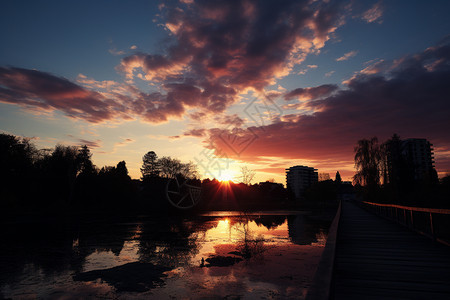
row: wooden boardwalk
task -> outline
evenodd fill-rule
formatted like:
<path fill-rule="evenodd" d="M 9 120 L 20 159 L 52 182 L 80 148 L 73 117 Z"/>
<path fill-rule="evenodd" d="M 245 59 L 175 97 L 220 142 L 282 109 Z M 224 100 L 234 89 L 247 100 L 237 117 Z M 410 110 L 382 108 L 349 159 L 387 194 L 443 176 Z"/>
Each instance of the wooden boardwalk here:
<path fill-rule="evenodd" d="M 343 202 L 341 215 L 337 234 L 335 262 L 330 297 L 336 299 L 450 299 L 450 247 L 434 242 L 397 224 L 381 218 L 351 203 Z"/>

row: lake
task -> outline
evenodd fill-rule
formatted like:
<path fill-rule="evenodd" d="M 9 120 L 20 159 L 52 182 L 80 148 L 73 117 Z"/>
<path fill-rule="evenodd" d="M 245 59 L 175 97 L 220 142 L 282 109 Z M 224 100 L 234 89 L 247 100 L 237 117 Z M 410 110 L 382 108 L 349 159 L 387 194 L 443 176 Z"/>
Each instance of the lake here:
<path fill-rule="evenodd" d="M 241 299 L 266 298 L 303 299 L 310 285 L 325 244 L 332 214 L 305 212 L 265 212 L 247 214 L 221 211 L 195 216 L 158 216 L 116 217 L 94 216 L 78 218 L 16 218 L 3 222 L 1 253 L 0 298 L 44 299 L 71 299 L 99 298 L 133 299 L 214 298 Z"/>

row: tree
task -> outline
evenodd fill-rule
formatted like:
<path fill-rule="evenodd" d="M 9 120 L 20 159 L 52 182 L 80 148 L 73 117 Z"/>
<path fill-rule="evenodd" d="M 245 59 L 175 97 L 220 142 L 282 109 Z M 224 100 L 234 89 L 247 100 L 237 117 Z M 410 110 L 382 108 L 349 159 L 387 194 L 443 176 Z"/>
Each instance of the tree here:
<path fill-rule="evenodd" d="M 337 171 L 335 177 L 335 181 L 337 184 L 341 184 L 342 182 L 341 176 L 339 172 L 340 171 Z"/>
<path fill-rule="evenodd" d="M 161 165 L 158 159 L 158 157 L 154 151 L 150 151 L 144 155 L 143 158 L 143 162 L 141 170 L 140 168 L 142 175 L 142 179 L 150 178 L 159 176 L 159 175 L 161 171 Z"/>
<path fill-rule="evenodd" d="M 197 164 L 196 166 L 193 162 L 189 161 L 188 163 L 183 163 L 181 166 L 181 170 L 180 172 L 183 177 L 188 178 L 192 178 L 190 179 L 196 178 L 198 177 L 198 173 Z"/>
<path fill-rule="evenodd" d="M 246 184 L 247 185 L 251 184 L 251 182 L 256 174 L 255 171 L 251 170 L 246 166 L 240 168 L 241 172 L 242 183 Z"/>
<path fill-rule="evenodd" d="M 330 176 L 329 173 L 318 173 L 318 181 L 323 181 L 330 180 Z"/>
<path fill-rule="evenodd" d="M 34 196 L 33 192 L 36 184 L 35 171 L 36 171 L 35 166 L 37 150 L 28 138 L 21 138 L 11 135 L 0 133 L 0 207 L 13 206 L 19 203 L 19 201 L 29 201 Z"/>
<path fill-rule="evenodd" d="M 369 140 L 365 139 L 359 140 L 357 145 L 354 149 L 355 155 L 354 159 L 357 172 L 354 176 L 354 183 L 373 187 L 379 185 L 380 181 L 380 176 L 382 160 L 382 152 L 381 148 L 378 144 L 378 139 L 375 137 Z"/>
<path fill-rule="evenodd" d="M 77 175 L 81 168 L 81 164 L 78 158 L 78 147 L 74 146 L 66 146 L 57 144 L 50 157 L 47 158 L 43 166 L 48 177 L 48 183 L 53 186 L 52 191 L 56 200 L 64 199 L 63 200 L 73 201 L 75 182 Z"/>
<path fill-rule="evenodd" d="M 124 178 L 128 177 L 128 171 L 126 166 L 126 162 L 125 161 L 121 161 L 117 164 L 116 169 L 116 173 L 118 177 L 122 177 Z"/>
<path fill-rule="evenodd" d="M 92 153 L 90 153 L 90 150 L 87 145 L 83 145 L 78 151 L 77 158 L 79 166 L 79 174 L 90 175 L 94 174 L 96 173 L 95 168 L 93 164 L 91 159 L 92 155 Z"/>
<path fill-rule="evenodd" d="M 169 156 L 170 157 L 163 157 L 159 159 L 159 163 L 161 168 L 161 173 L 163 177 L 168 178 L 174 178 L 176 175 L 181 173 L 182 169 L 182 165 L 181 161 L 177 159 L 173 159 Z"/>
<path fill-rule="evenodd" d="M 0 160 L 1 170 L 0 174 L 2 179 L 7 181 L 15 177 L 20 178 L 30 170 L 34 162 L 37 151 L 32 143 L 30 143 L 29 139 L 16 137 L 16 136 L 5 134 L 0 134 Z"/>

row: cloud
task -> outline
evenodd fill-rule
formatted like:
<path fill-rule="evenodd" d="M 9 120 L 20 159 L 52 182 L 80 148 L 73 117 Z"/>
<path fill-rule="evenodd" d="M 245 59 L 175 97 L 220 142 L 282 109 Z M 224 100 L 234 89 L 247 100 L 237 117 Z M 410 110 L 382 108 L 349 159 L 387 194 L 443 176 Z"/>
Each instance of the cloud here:
<path fill-rule="evenodd" d="M 450 102 L 448 98 L 450 91 L 450 43 L 429 48 L 421 53 L 390 62 L 391 67 L 382 73 L 360 74 L 349 80 L 347 89 L 335 91 L 326 97 L 310 103 L 310 105 L 321 108 L 312 114 L 306 115 L 299 113 L 265 126 L 242 129 L 239 133 L 240 140 L 251 140 L 256 132 L 257 137 L 246 150 L 241 153 L 239 159 L 253 163 L 263 156 L 273 156 L 292 160 L 292 164 L 305 159 L 317 167 L 325 169 L 336 168 L 340 165 L 347 166 L 347 175 L 351 176 L 353 161 L 353 147 L 359 139 L 377 136 L 383 141 L 396 133 L 403 138 L 427 138 L 436 146 L 436 165 L 441 174 L 450 171 L 450 117 Z M 231 157 L 233 153 L 228 145 L 221 140 L 217 130 L 209 130 L 210 137 L 220 151 L 227 151 Z M 301 96 L 305 89 L 298 89 Z M 426 67 L 432 64 L 432 68 Z"/>
<path fill-rule="evenodd" d="M 171 118 L 181 118 L 188 107 L 200 107 L 212 112 L 222 112 L 231 101 L 231 97 L 236 94 L 232 89 L 225 87 L 219 87 L 212 85 L 205 85 L 205 90 L 201 90 L 196 86 L 185 84 L 170 83 L 163 85 L 164 94 L 160 92 L 144 93 L 132 85 L 122 84 L 112 81 L 97 81 L 80 74 L 76 80 L 84 86 L 79 85 L 64 78 L 55 76 L 49 73 L 33 70 L 18 68 L 6 68 L 0 67 L 0 102 L 22 106 L 30 110 L 41 112 L 51 112 L 57 110 L 61 111 L 71 118 L 84 120 L 92 123 L 115 122 L 137 118 L 154 123 L 166 122 Z"/>
<path fill-rule="evenodd" d="M 354 79 L 358 76 L 375 74 L 384 73 L 395 68 L 397 64 L 401 63 L 402 58 L 399 61 L 389 62 L 382 59 L 375 59 L 365 63 L 366 67 L 363 69 L 354 73 L 351 78 L 343 81 L 342 83 L 346 85 L 348 84 Z"/>
<path fill-rule="evenodd" d="M 118 50 L 115 48 L 111 48 L 113 49 L 109 49 L 108 52 L 113 55 L 115 56 L 124 55 L 125 53 L 126 52 L 122 50 Z"/>
<path fill-rule="evenodd" d="M 137 46 L 135 45 L 133 45 L 129 48 L 132 50 L 136 50 L 137 48 Z"/>
<path fill-rule="evenodd" d="M 326 85 L 316 86 L 318 87 L 299 88 L 295 89 L 289 92 L 284 95 L 284 99 L 287 100 L 297 99 L 302 100 L 312 100 L 327 96 L 339 88 L 335 85 L 329 84 L 324 84 Z"/>
<path fill-rule="evenodd" d="M 298 75 L 302 75 L 307 74 L 305 73 L 311 69 L 314 69 L 318 67 L 317 65 L 307 65 L 307 68 L 299 70 L 296 74 Z"/>
<path fill-rule="evenodd" d="M 167 77 L 173 75 L 177 75 L 184 67 L 182 62 L 172 61 L 161 55 L 150 55 L 142 53 L 137 53 L 130 56 L 128 56 L 122 59 L 121 64 L 116 68 L 120 71 L 126 74 L 128 78 L 133 78 L 134 74 L 133 75 L 134 70 L 140 68 L 145 74 L 145 80 L 163 81 Z"/>
<path fill-rule="evenodd" d="M 245 121 L 236 114 L 232 114 L 234 115 L 221 115 L 214 117 L 215 122 L 225 125 L 233 125 L 239 127 L 243 125 Z"/>
<path fill-rule="evenodd" d="M 111 153 L 106 151 L 102 153 L 110 153 L 112 154 L 117 152 L 118 148 L 127 146 L 127 145 L 135 142 L 135 140 L 131 138 L 121 138 L 121 141 L 114 143 Z"/>
<path fill-rule="evenodd" d="M 191 91 L 196 91 L 189 103 L 180 99 L 174 102 L 169 96 L 165 97 L 173 106 L 178 105 L 177 115 L 184 113 L 186 107 L 196 108 L 208 113 L 222 112 L 237 100 L 240 93 L 248 89 L 259 91 L 290 73 L 295 65 L 302 63 L 306 56 L 311 53 L 317 53 L 339 25 L 343 24 L 340 1 L 284 1 L 280 2 L 268 1 L 199 1 L 161 6 L 165 29 L 172 35 L 172 42 L 162 54 L 137 53 L 123 58 L 118 70 L 125 74 L 129 81 L 137 77 L 162 85 L 169 89 L 168 93 L 172 92 L 171 88 L 177 86 L 190 86 Z M 307 68 L 313 68 L 317 66 L 311 65 Z"/>
<path fill-rule="evenodd" d="M 333 75 L 335 72 L 333 69 L 332 71 L 330 71 L 326 73 L 325 72 L 325 77 L 329 77 Z"/>
<path fill-rule="evenodd" d="M 92 141 L 87 140 L 83 139 L 78 139 L 79 143 L 82 143 L 80 144 L 85 145 L 89 147 L 90 148 L 97 148 L 101 147 L 101 142 L 100 140 Z"/>
<path fill-rule="evenodd" d="M 368 23 L 370 23 L 377 22 L 381 24 L 382 23 L 383 9 L 381 2 L 382 1 L 379 1 L 372 7 L 362 14 L 361 18 L 367 22 Z"/>
<path fill-rule="evenodd" d="M 18 105 L 23 107 L 37 109 L 43 111 L 51 111 L 58 110 L 64 112 L 67 116 L 84 120 L 93 123 L 97 123 L 116 118 L 120 118 L 125 110 L 121 110 L 123 107 L 118 103 L 111 99 L 107 99 L 97 92 L 91 91 L 80 86 L 62 77 L 58 77 L 48 73 L 33 70 L 18 68 L 8 68 L 0 67 L 0 102 Z"/>
<path fill-rule="evenodd" d="M 351 51 L 336 59 L 336 61 L 345 61 L 352 57 L 356 56 L 358 52 L 359 51 L 352 50 L 354 51 Z"/>
<path fill-rule="evenodd" d="M 159 123 L 200 113 L 214 116 L 222 113 L 240 99 L 240 94 L 250 90 L 261 92 L 268 86 L 292 72 L 295 66 L 302 63 L 308 54 L 318 53 L 337 28 L 343 24 L 344 9 L 341 1 L 267 1 L 243 0 L 239 1 L 183 1 L 161 5 L 160 21 L 171 36 L 162 53 L 149 53 L 137 52 L 122 58 L 117 70 L 125 75 L 125 83 L 110 81 L 97 81 L 80 74 L 75 82 L 41 71 L 16 68 L 0 68 L 0 101 L 21 106 L 41 112 L 61 111 L 70 117 L 95 123 L 136 119 L 153 123 Z M 147 92 L 140 90 L 134 82 L 137 78 L 148 81 L 154 89 Z M 124 53 L 112 46 L 110 52 L 116 56 Z M 316 65 L 308 65 L 309 70 Z"/>
<path fill-rule="evenodd" d="M 201 137 L 205 136 L 206 132 L 206 130 L 201 128 L 199 129 L 192 129 L 187 131 L 182 135 L 187 136 Z"/>

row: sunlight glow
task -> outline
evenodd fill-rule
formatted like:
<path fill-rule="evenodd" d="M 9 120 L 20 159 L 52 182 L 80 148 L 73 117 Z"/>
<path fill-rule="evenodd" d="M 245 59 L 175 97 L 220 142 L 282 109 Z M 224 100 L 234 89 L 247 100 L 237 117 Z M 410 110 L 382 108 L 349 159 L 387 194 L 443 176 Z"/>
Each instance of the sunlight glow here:
<path fill-rule="evenodd" d="M 230 170 L 224 170 L 218 177 L 217 179 L 220 181 L 224 182 L 225 181 L 232 181 L 234 179 L 233 172 Z"/>

